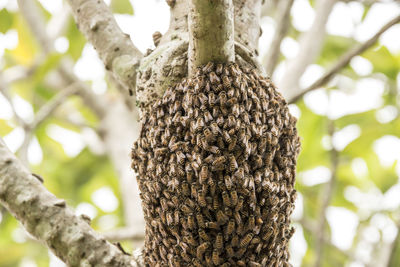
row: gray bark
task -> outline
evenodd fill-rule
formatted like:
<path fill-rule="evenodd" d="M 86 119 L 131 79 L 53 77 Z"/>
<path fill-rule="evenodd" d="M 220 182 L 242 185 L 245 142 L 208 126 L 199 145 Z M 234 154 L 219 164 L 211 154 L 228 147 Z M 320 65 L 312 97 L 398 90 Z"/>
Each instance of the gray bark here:
<path fill-rule="evenodd" d="M 233 62 L 235 58 L 234 51 L 233 5 L 232 0 L 189 0 L 189 49 L 188 54 L 189 62 L 189 74 L 190 76 L 194 74 L 197 67 L 212 62 L 222 63 Z"/>

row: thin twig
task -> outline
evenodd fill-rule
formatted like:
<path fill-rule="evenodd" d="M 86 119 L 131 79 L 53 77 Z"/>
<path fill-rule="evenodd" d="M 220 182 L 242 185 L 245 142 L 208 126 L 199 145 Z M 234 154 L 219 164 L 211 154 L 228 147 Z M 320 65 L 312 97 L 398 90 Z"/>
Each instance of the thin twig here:
<path fill-rule="evenodd" d="M 29 145 L 36 129 L 40 124 L 50 116 L 51 116 L 54 111 L 61 105 L 65 102 L 68 97 L 73 94 L 76 93 L 79 88 L 78 84 L 73 83 L 59 93 L 53 98 L 48 102 L 43 105 L 36 114 L 33 122 L 26 125 L 25 130 L 25 135 L 24 140 L 18 152 L 17 152 L 22 162 L 28 167 L 28 155 L 27 157 Z"/>
<path fill-rule="evenodd" d="M 272 76 L 272 75 L 277 64 L 280 53 L 280 49 L 281 43 L 283 39 L 286 35 L 290 26 L 290 11 L 293 4 L 295 0 L 284 0 L 279 2 L 277 20 L 277 25 L 274 37 L 272 41 L 269 49 L 264 59 L 265 70 L 268 75 Z"/>
<path fill-rule="evenodd" d="M 1 76 L 0 79 L 0 91 L 5 98 L 9 103 L 14 117 L 18 125 L 24 129 L 26 128 L 27 124 L 23 118 L 19 116 L 13 103 L 9 90 L 8 86 L 1 80 L 3 80 Z"/>
<path fill-rule="evenodd" d="M 188 53 L 189 75 L 194 75 L 196 68 L 211 61 L 212 62 L 225 63 L 234 61 L 235 57 L 234 48 L 234 31 L 233 27 L 234 23 L 234 9 L 232 0 L 189 0 L 189 49 Z"/>
<path fill-rule="evenodd" d="M 376 43 L 380 36 L 387 30 L 394 25 L 400 22 L 400 15 L 391 20 L 386 24 L 373 36 L 365 42 L 352 49 L 343 55 L 324 75 L 308 87 L 304 89 L 299 93 L 287 101 L 290 103 L 293 103 L 297 101 L 308 92 L 319 88 L 323 86 L 328 82 L 343 68 L 348 65 L 352 58 L 356 56 L 361 54 Z"/>
<path fill-rule="evenodd" d="M 315 249 L 316 258 L 314 266 L 316 267 L 320 267 L 323 255 L 323 249 L 325 233 L 326 219 L 326 212 L 329 205 L 333 196 L 334 188 L 336 180 L 336 176 L 339 158 L 338 151 L 332 146 L 330 155 L 331 159 L 331 177 L 329 181 L 325 186 L 323 195 L 322 204 L 319 215 L 319 219 L 316 230 L 315 235 L 316 236 Z M 330 120 L 328 128 L 329 134 L 332 140 L 334 132 L 334 122 Z"/>

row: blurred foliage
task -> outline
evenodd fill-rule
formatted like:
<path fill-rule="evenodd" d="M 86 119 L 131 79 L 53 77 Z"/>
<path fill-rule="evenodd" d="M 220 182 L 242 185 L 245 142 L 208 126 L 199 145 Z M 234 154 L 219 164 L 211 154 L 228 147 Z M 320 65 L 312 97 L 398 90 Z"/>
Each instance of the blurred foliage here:
<path fill-rule="evenodd" d="M 390 135 L 400 138 L 399 95 L 399 82 L 400 54 L 392 54 L 387 47 L 378 44 L 361 55 L 373 65 L 372 73 L 364 76 L 382 80 L 386 86 L 380 107 L 357 113 L 344 115 L 334 121 L 335 131 L 339 131 L 349 125 L 358 125 L 361 134 L 338 152 L 338 166 L 330 205 L 347 209 L 359 217 L 359 222 L 352 245 L 349 250 L 342 250 L 331 242 L 331 225 L 326 224 L 323 267 L 336 266 L 348 266 L 356 257 L 359 244 L 370 245 L 374 248 L 387 247 L 387 242 L 382 239 L 383 229 L 379 230 L 380 240 L 367 243 L 362 230 L 372 225 L 372 218 L 375 213 L 385 214 L 394 223 L 399 220 L 398 209 L 385 209 L 385 207 L 373 207 L 366 211 L 346 195 L 346 190 L 355 187 L 362 193 L 383 196 L 399 185 L 398 162 L 394 162 L 389 166 L 383 165 L 374 148 L 376 141 L 385 136 Z M 72 97 L 56 112 L 35 130 L 35 136 L 41 148 L 43 159 L 39 164 L 31 165 L 31 169 L 45 178 L 45 186 L 58 197 L 65 198 L 70 206 L 76 207 L 81 203 L 91 204 L 97 214 L 92 224 L 96 230 L 104 230 L 104 219 L 111 215 L 117 218 L 111 226 L 116 227 L 124 225 L 122 214 L 122 205 L 116 173 L 107 155 L 100 154 L 86 146 L 75 156 L 68 156 L 62 143 L 50 137 L 49 130 L 52 126 L 58 126 L 81 135 L 84 127 L 91 127 L 95 132 L 99 123 L 94 114 L 82 104 L 78 97 Z M 68 20 L 62 34 L 68 41 L 69 45 L 67 51 L 51 53 L 39 61 L 41 49 L 22 17 L 18 12 L 4 8 L 0 11 L 0 35 L 15 30 L 18 35 L 18 45 L 12 49 L 5 49 L 0 65 L 2 72 L 20 65 L 26 67 L 31 71 L 29 76 L 10 85 L 10 93 L 12 97 L 19 96 L 30 104 L 35 112 L 58 92 L 46 80 L 64 57 L 76 63 L 87 41 L 77 28 L 71 17 Z M 302 261 L 302 266 L 313 266 L 315 259 L 315 224 L 320 220 L 319 216 L 326 185 L 326 181 L 309 185 L 303 174 L 318 167 L 332 168 L 332 160 L 329 145 L 330 140 L 328 128 L 330 120 L 326 115 L 317 114 L 301 99 L 295 104 L 299 111 L 298 129 L 302 142 L 302 151 L 298 160 L 298 181 L 295 187 L 303 197 L 303 214 L 299 220 L 303 225 L 307 249 Z M 46 248 L 27 236 L 19 223 L 6 211 L 0 209 L 0 267 L 19 266 L 26 259 L 33 260 L 38 267 L 49 266 L 49 254 Z M 315 62 L 325 68 L 328 67 L 350 48 L 358 43 L 352 38 L 328 35 L 325 40 L 321 55 Z M 118 208 L 111 212 L 105 212 L 93 202 L 93 192 L 104 187 L 110 188 L 117 197 L 119 202 Z M 134 14 L 129 0 L 112 0 L 110 4 L 113 12 L 123 14 Z M 4 118 L 0 115 L 0 136 L 7 136 L 19 126 L 14 118 Z M 380 122 L 377 118 L 377 112 L 388 105 L 396 108 L 397 112 L 390 121 Z M 360 176 L 354 169 L 354 159 L 364 161 L 367 169 L 364 175 Z M 346 67 L 341 74 L 355 82 L 361 77 L 350 67 Z M 84 121 L 85 126 L 75 125 L 67 117 L 73 113 Z M 391 267 L 400 266 L 400 244 L 397 244 L 396 256 Z M 301 33 L 292 28 L 288 33 L 296 41 Z M 52 19 L 52 14 L 43 8 L 47 20 Z M 363 14 L 364 19 L 371 7 L 366 5 Z M 328 90 L 341 90 L 334 85 Z M 123 242 L 125 246 L 130 247 L 129 242 Z M 306 227 L 307 222 L 312 227 Z"/>

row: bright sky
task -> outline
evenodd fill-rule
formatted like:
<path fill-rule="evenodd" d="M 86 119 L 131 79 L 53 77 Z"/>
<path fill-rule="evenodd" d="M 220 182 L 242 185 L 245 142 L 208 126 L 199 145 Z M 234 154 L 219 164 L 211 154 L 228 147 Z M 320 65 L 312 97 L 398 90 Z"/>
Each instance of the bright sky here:
<path fill-rule="evenodd" d="M 398 111 L 392 106 L 382 107 L 382 94 L 386 88 L 384 82 L 376 78 L 364 78 L 354 81 L 340 75 L 335 80 L 336 85 L 345 90 L 333 92 L 330 97 L 322 90 L 316 90 L 306 95 L 304 99 L 307 106 L 314 112 L 335 119 L 345 115 L 379 108 L 376 116 L 379 122 L 386 123 L 392 120 Z M 374 4 L 364 21 L 360 23 L 364 9 L 362 5 L 354 1 L 349 3 L 338 2 L 334 7 L 326 28 L 328 33 L 348 37 L 354 37 L 361 42 L 368 39 L 385 23 L 400 12 L 400 6 L 393 1 Z M 117 22 L 124 31 L 129 34 L 139 49 L 144 52 L 149 48 L 153 48 L 152 33 L 156 31 L 163 33 L 167 30 L 169 22 L 169 9 L 164 0 L 155 0 L 137 1 L 131 0 L 136 15 L 116 15 Z M 351 211 L 342 208 L 330 207 L 327 211 L 327 218 L 332 231 L 332 242 L 341 249 L 346 249 L 351 246 L 359 218 Z M 100 94 L 105 93 L 104 68 L 96 53 L 90 45 L 86 45 L 80 58 L 74 67 L 75 74 L 84 81 L 92 81 L 94 93 Z M 360 191 L 356 188 L 346 188 L 346 198 L 368 213 L 375 209 L 395 204 L 400 205 L 400 196 L 394 189 L 382 194 L 373 190 L 367 193 Z M 49 137 L 61 143 L 67 156 L 74 157 L 89 143 L 81 134 L 51 124 L 46 131 Z M 396 160 L 400 162 L 400 138 L 393 136 L 385 136 L 375 142 L 374 149 L 382 163 L 391 164 Z M 308 0 L 296 0 L 291 12 L 293 25 L 298 30 L 304 32 L 310 28 L 315 14 Z M 349 125 L 336 133 L 331 141 L 325 140 L 328 147 L 332 145 L 340 151 L 361 134 L 360 128 L 356 125 Z M 299 174 L 299 177 L 305 185 L 312 186 L 328 182 L 332 175 L 328 168 L 320 166 Z M 106 213 L 116 209 L 119 203 L 110 188 L 101 188 L 92 195 L 93 202 Z M 301 226 L 296 224 L 297 231 L 292 240 L 291 249 L 293 265 L 299 267 L 307 247 Z M 380 235 L 379 229 L 386 229 L 384 233 L 387 239 L 395 235 L 395 228 L 391 227 L 387 218 L 377 217 L 366 233 L 376 237 L 366 241 L 366 248 Z M 260 39 L 259 51 L 261 56 L 266 52 L 275 32 L 275 23 L 272 18 L 264 17 L 261 22 L 263 33 Z M 400 53 L 400 24 L 389 29 L 380 39 L 380 43 L 388 47 L 391 52 L 396 54 Z M 21 97 L 15 96 L 13 100 L 17 113 L 28 122 L 34 117 L 32 106 Z M 0 34 L 0 62 L 5 49 L 12 49 L 18 44 L 18 35 L 13 29 L 4 34 Z M 360 76 L 371 74 L 372 64 L 363 57 L 355 57 L 350 65 Z M 310 65 L 301 79 L 301 86 L 312 84 L 324 71 L 319 65 Z M 24 135 L 22 128 L 16 128 L 4 138 L 7 144 L 15 152 L 22 143 Z M 56 16 L 65 14 L 64 2 L 60 0 L 39 0 L 47 11 Z M 298 42 L 287 36 L 282 42 L 281 51 L 286 58 L 293 58 L 298 51 Z M 33 164 L 39 164 L 44 158 L 38 141 L 34 139 L 29 148 L 29 161 Z M 361 178 L 369 172 L 363 159 L 355 159 L 352 163 L 353 172 Z M 12 109 L 0 93 L 0 118 L 8 120 L 12 118 Z M 88 203 L 80 203 L 76 209 L 78 214 L 84 213 L 92 217 L 97 215 L 96 208 Z M 65 52 L 69 45 L 68 40 L 61 35 L 54 44 L 58 52 Z M 17 10 L 16 0 L 0 0 L 0 9 L 5 7 L 10 10 Z M 294 216 L 301 218 L 303 211 L 303 198 L 299 196 Z M 115 218 L 111 216 L 102 218 L 103 227 L 108 228 L 116 224 Z M 278 80 L 284 73 L 285 61 L 277 67 L 274 79 Z M 21 267 L 36 267 L 28 257 L 22 262 Z M 296 105 L 291 105 L 290 109 L 296 116 L 301 118 L 300 112 Z M 52 257 L 51 267 L 64 266 Z M 358 253 L 361 260 L 367 250 L 360 249 Z M 356 261 L 351 266 L 364 266 L 361 261 Z M 21 238 L 21 233 L 16 232 L 16 239 Z M 107 206 L 101 200 L 108 199 Z M 46 31 L 52 31 L 51 24 Z M 400 189 L 400 184 L 395 188 Z"/>

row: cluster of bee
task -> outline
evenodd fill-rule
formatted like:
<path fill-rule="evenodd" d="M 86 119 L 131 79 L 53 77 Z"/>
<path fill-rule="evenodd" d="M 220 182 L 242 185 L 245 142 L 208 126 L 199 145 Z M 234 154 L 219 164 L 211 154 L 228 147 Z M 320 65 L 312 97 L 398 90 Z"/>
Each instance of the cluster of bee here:
<path fill-rule="evenodd" d="M 290 223 L 290 215 L 293 211 L 296 192 L 294 188 L 296 160 L 300 145 L 295 126 L 296 120 L 289 113 L 286 103 L 269 79 L 260 77 L 255 70 L 241 68 L 233 63 L 224 65 L 210 63 L 198 69 L 193 78 L 183 80 L 172 88 L 167 89 L 163 97 L 155 102 L 150 111 L 143 114 L 141 134 L 132 151 L 132 167 L 138 174 L 138 180 L 146 223 L 146 233 L 144 255 L 147 266 L 289 266 L 288 242 L 293 233 Z"/>

